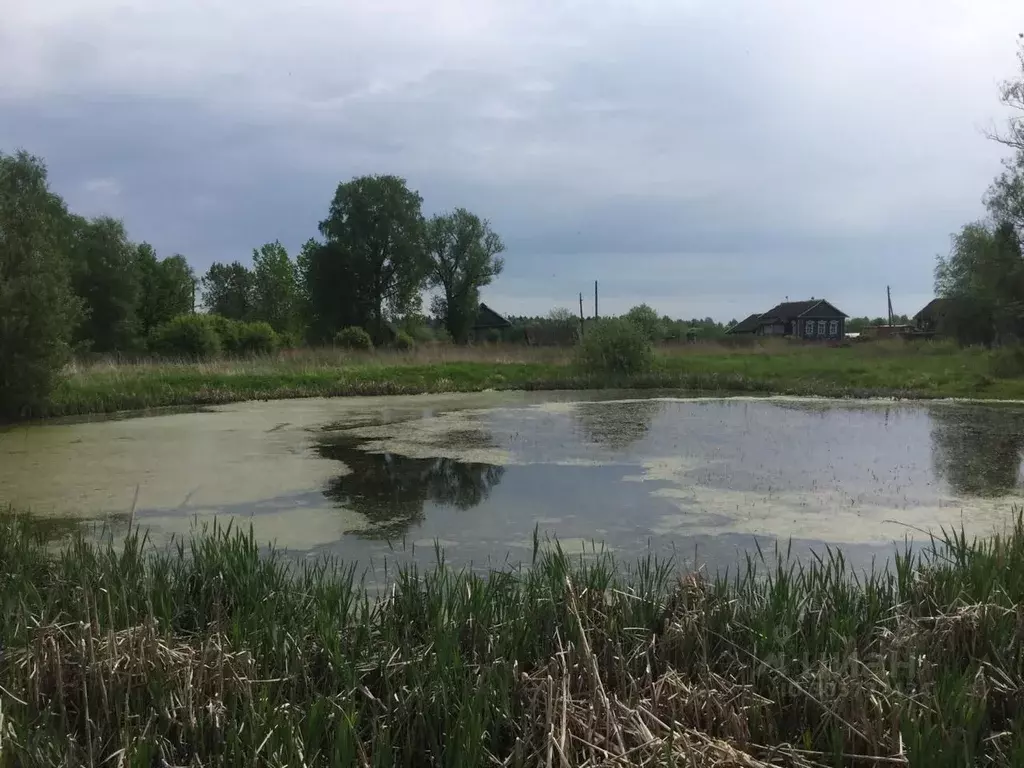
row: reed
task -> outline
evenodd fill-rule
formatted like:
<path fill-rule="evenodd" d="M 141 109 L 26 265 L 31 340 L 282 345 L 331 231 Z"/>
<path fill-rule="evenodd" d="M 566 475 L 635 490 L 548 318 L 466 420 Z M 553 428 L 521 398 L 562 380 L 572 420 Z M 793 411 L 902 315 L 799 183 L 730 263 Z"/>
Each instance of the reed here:
<path fill-rule="evenodd" d="M 711 576 L 678 573 L 670 561 L 617 562 L 610 556 L 571 557 L 556 547 L 536 547 L 533 563 L 481 576 L 447 566 L 440 550 L 434 568 L 400 568 L 383 594 L 367 587 L 354 567 L 325 559 L 302 563 L 263 547 L 249 533 L 214 524 L 165 549 L 154 549 L 138 529 L 114 541 L 55 526 L 41 530 L 25 517 L 9 516 L 0 521 L 0 643 L 0 765 L 391 766 L 797 765 L 1018 765 L 1024 760 L 1024 521 L 1001 535 L 974 542 L 953 531 L 920 552 L 900 547 L 886 567 L 855 574 L 837 550 L 800 564 L 784 550 L 752 552 L 738 571 Z"/>

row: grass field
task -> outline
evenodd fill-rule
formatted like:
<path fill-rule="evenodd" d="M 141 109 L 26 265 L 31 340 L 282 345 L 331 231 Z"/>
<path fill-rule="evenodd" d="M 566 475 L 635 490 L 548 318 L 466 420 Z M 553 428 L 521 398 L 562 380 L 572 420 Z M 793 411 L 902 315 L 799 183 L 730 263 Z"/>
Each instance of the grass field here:
<path fill-rule="evenodd" d="M 677 575 L 670 564 L 644 560 L 629 568 L 602 556 L 581 561 L 541 546 L 533 566 L 480 577 L 445 567 L 397 572 L 393 588 L 378 599 L 361 588 L 354 570 L 324 560 L 297 565 L 262 550 L 249 535 L 207 528 L 173 549 L 152 553 L 136 534 L 112 547 L 68 532 L 58 550 L 49 538 L 63 529 L 9 516 L 0 521 L 0 766 L 423 766 L 583 766 L 616 765 L 757 766 L 1020 765 L 1024 759 L 1024 525 L 979 544 L 954 535 L 920 556 L 897 552 L 889 570 L 855 578 L 838 554 L 799 568 L 773 553 L 752 557 L 741 573 L 715 579 Z"/>
<path fill-rule="evenodd" d="M 623 387 L 681 389 L 706 393 L 765 393 L 837 396 L 956 397 L 1024 399 L 1024 378 L 1011 366 L 1012 377 L 996 364 L 999 353 L 932 343 L 874 342 L 839 348 L 768 342 L 746 348 L 704 344 L 660 348 L 654 372 L 632 377 L 588 375 L 573 367 L 571 350 L 500 346 L 471 347 L 429 346 L 407 353 L 348 354 L 332 350 L 302 350 L 254 360 L 228 360 L 205 363 L 102 363 L 72 367 L 46 406 L 31 415 L 42 418 L 179 405 L 202 405 L 242 400 L 321 396 L 401 394 L 492 389 L 573 389 Z"/>

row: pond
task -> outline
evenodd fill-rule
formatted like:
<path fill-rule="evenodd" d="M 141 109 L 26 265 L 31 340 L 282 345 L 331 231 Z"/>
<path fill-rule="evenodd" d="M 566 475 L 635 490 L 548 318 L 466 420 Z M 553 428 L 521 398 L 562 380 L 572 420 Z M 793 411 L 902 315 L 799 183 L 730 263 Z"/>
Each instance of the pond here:
<path fill-rule="evenodd" d="M 592 551 L 595 544 L 629 558 L 654 550 L 688 565 L 730 566 L 757 544 L 763 548 L 790 541 L 798 553 L 837 544 L 857 564 L 892 555 L 892 541 L 921 540 L 944 525 L 983 535 L 1008 523 L 1022 500 L 1021 462 L 1024 445 L 1024 407 L 943 402 L 907 403 L 785 399 L 642 397 L 629 393 L 483 393 L 468 395 L 285 401 L 237 404 L 195 412 L 85 422 L 24 426 L 0 432 L 0 501 L 45 516 L 104 518 L 123 525 L 132 512 L 157 541 L 188 531 L 195 520 L 231 517 L 253 526 L 256 536 L 302 556 L 326 552 L 369 565 L 404 557 L 431 560 L 435 542 L 444 547 L 448 561 L 484 568 L 531 558 L 534 529 L 572 551 Z"/>

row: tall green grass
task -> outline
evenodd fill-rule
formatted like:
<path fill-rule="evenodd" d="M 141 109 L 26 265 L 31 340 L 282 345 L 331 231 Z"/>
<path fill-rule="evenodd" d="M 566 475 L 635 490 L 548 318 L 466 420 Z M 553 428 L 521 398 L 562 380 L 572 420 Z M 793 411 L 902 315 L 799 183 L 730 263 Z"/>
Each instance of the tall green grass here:
<path fill-rule="evenodd" d="M 647 558 L 627 567 L 608 556 L 574 559 L 558 549 L 537 548 L 533 565 L 480 576 L 447 566 L 440 551 L 436 568 L 402 568 L 381 596 L 363 587 L 354 568 L 323 559 L 299 563 L 263 549 L 250 533 L 212 526 L 166 550 L 154 551 L 136 530 L 121 541 L 97 542 L 66 532 L 59 549 L 24 517 L 0 521 L 0 765 L 405 766 L 561 765 L 1017 765 L 1024 760 L 1024 522 L 1004 535 L 977 542 L 953 533 L 920 555 L 898 550 L 890 567 L 866 575 L 853 573 L 838 551 L 801 565 L 782 552 L 752 554 L 739 571 L 712 579 L 677 573 L 670 563 Z"/>

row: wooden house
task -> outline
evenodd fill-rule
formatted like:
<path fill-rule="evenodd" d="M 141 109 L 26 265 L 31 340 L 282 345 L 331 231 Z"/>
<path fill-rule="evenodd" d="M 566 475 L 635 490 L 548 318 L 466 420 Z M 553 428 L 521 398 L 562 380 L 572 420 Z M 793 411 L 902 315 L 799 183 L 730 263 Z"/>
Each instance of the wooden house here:
<path fill-rule="evenodd" d="M 811 299 L 806 301 L 784 302 L 763 313 L 751 315 L 728 330 L 728 334 L 746 334 L 760 336 L 794 337 L 806 340 L 839 340 L 845 337 L 845 321 L 847 316 L 828 301 Z"/>

